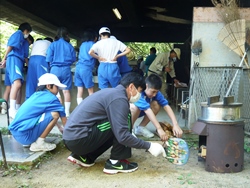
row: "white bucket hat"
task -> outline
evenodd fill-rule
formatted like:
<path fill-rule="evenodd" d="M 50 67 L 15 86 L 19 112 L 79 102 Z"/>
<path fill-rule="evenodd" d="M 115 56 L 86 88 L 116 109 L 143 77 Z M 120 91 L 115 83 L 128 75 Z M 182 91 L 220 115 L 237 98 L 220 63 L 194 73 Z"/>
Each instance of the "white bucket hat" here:
<path fill-rule="evenodd" d="M 42 75 L 38 80 L 38 86 L 44 85 L 53 84 L 59 87 L 59 89 L 63 89 L 67 87 L 66 85 L 62 84 L 59 80 L 56 75 L 50 73 L 46 73 Z"/>
<path fill-rule="evenodd" d="M 181 50 L 178 48 L 177 48 L 172 49 L 174 50 L 176 54 L 178 59 L 180 60 Z"/>

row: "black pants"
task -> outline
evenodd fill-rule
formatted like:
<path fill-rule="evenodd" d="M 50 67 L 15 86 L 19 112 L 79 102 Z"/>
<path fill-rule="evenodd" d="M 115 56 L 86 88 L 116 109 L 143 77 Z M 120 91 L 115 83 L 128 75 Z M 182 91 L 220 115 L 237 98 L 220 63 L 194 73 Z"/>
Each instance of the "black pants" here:
<path fill-rule="evenodd" d="M 82 155 L 87 157 L 93 161 L 94 161 L 102 154 L 112 146 L 110 159 L 118 160 L 122 159 L 126 159 L 131 157 L 131 148 L 123 145 L 119 143 L 113 133 L 111 128 L 107 130 L 103 131 L 101 131 L 97 128 L 98 124 L 98 123 L 92 127 L 92 131 L 90 132 L 89 133 L 87 137 L 75 140 L 64 140 L 64 142 L 67 148 L 72 152 L 78 155 Z"/>

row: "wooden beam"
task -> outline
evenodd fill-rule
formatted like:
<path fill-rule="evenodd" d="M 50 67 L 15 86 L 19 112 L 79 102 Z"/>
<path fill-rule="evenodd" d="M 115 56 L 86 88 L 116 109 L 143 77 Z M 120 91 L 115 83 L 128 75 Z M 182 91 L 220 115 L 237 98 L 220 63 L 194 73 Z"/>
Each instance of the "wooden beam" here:
<path fill-rule="evenodd" d="M 147 16 L 155 20 L 161 21 L 174 23 L 185 24 L 192 24 L 192 21 L 178 18 L 174 17 L 166 16 L 161 14 L 155 13 L 157 14 L 149 13 L 148 12 Z"/>

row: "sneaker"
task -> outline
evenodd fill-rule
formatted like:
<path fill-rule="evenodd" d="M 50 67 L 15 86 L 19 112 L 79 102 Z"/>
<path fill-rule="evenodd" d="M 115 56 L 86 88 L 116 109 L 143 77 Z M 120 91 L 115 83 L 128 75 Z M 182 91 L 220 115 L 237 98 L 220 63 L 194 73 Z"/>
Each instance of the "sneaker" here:
<path fill-rule="evenodd" d="M 6 114 L 7 112 L 7 106 L 6 102 L 2 102 L 1 107 L 1 114 Z"/>
<path fill-rule="evenodd" d="M 105 164 L 105 166 L 103 170 L 104 173 L 111 174 L 115 174 L 119 172 L 125 173 L 132 172 L 138 169 L 138 164 L 133 162 L 130 163 L 129 161 L 125 160 L 119 160 L 116 164 L 112 164 L 110 160 L 108 159 Z"/>
<path fill-rule="evenodd" d="M 94 165 L 95 163 L 89 159 L 89 158 L 78 155 L 71 153 L 71 155 L 66 159 L 69 161 L 73 163 L 73 164 L 77 164 L 82 167 L 90 167 Z"/>
<path fill-rule="evenodd" d="M 7 110 L 3 108 L 1 110 L 1 114 L 3 114 L 3 115 L 7 113 Z"/>
<path fill-rule="evenodd" d="M 55 149 L 56 148 L 56 144 L 54 144 L 48 143 L 44 141 L 44 142 L 39 143 L 35 142 L 32 143 L 30 147 L 30 150 L 34 152 L 41 151 L 50 151 Z"/>
<path fill-rule="evenodd" d="M 154 134 L 147 129 L 146 127 L 142 126 L 135 126 L 135 131 L 134 131 L 136 135 L 141 135 L 147 138 L 151 138 L 154 137 Z"/>

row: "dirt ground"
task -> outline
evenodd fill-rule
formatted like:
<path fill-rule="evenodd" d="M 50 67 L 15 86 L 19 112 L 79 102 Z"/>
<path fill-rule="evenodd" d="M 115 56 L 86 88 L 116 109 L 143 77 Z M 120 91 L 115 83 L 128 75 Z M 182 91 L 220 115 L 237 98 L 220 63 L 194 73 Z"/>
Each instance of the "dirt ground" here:
<path fill-rule="evenodd" d="M 95 165 L 89 168 L 83 168 L 72 164 L 66 160 L 70 152 L 62 146 L 56 150 L 52 152 L 52 155 L 38 165 L 29 171 L 23 171 L 16 173 L 12 173 L 9 175 L 4 177 L 0 177 L 0 187 L 9 188 L 21 187 L 44 188 L 58 187 L 62 188 L 71 187 L 87 188 L 91 187 L 95 188 L 108 187 L 119 187 L 140 188 L 155 187 L 159 188 L 170 187 L 176 188 L 180 187 L 215 188 L 222 188 L 226 187 L 233 188 L 245 188 L 249 187 L 250 181 L 250 154 L 245 152 L 244 159 L 244 170 L 237 173 L 215 173 L 205 171 L 205 162 L 198 162 L 197 157 L 197 150 L 194 146 L 190 148 L 190 157 L 188 163 L 182 166 L 177 166 L 170 163 L 163 157 L 155 157 L 144 150 L 133 149 L 133 155 L 130 161 L 134 161 L 138 163 L 139 167 L 137 171 L 130 173 L 121 173 L 114 175 L 108 175 L 103 173 L 104 162 L 109 158 L 109 151 L 105 152 L 100 158 L 98 158 Z M 0 175 L 3 176 L 3 169 L 0 169 Z"/>

